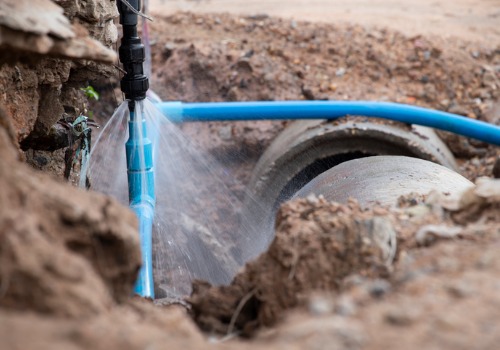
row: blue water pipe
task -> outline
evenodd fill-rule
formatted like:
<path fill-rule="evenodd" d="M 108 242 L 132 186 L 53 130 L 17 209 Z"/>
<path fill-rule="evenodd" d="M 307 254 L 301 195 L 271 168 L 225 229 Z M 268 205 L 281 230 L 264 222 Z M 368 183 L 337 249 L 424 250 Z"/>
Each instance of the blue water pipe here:
<path fill-rule="evenodd" d="M 127 99 L 130 113 L 128 125 L 129 129 L 129 138 L 125 145 L 126 151 L 130 208 L 136 213 L 139 223 L 139 233 L 141 245 L 142 262 L 134 290 L 138 294 L 144 297 L 154 298 L 154 288 L 152 268 L 152 233 L 155 205 L 154 177 L 153 164 L 153 144 L 150 138 L 147 122 L 144 117 L 143 105 L 139 102 L 144 100 L 149 87 L 148 77 L 144 74 L 145 48 L 137 32 L 138 14 L 141 8 L 141 0 L 118 0 L 116 4 L 120 15 L 120 24 L 122 24 L 123 34 L 119 51 L 119 57 L 124 69 L 125 73 L 120 82 L 121 89 Z"/>
<path fill-rule="evenodd" d="M 127 174 L 128 175 L 129 195 L 130 208 L 134 211 L 139 221 L 139 229 L 141 246 L 142 264 L 135 287 L 135 293 L 142 296 L 154 298 L 154 289 L 152 259 L 152 231 L 156 200 L 155 195 L 154 179 L 153 156 L 153 143 L 149 137 L 148 125 L 143 115 L 131 111 L 128 124 L 129 130 L 129 138 L 126 144 Z"/>
<path fill-rule="evenodd" d="M 164 102 L 157 103 L 157 106 L 163 114 L 173 122 L 217 121 L 283 120 L 306 119 L 335 119 L 349 115 L 382 118 L 406 123 L 426 126 L 454 133 L 496 145 L 500 145 L 500 126 L 449 113 L 410 105 L 386 102 L 360 101 L 259 101 L 257 102 L 222 102 L 200 103 Z"/>

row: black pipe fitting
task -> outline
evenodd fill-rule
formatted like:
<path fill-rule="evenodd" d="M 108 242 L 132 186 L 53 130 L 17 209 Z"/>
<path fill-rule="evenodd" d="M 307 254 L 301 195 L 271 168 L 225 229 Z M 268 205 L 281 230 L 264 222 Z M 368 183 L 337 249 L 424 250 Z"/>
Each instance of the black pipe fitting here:
<path fill-rule="evenodd" d="M 117 0 L 117 5 L 120 16 L 120 23 L 123 29 L 123 36 L 121 40 L 121 45 L 119 49 L 119 58 L 126 73 L 121 80 L 121 89 L 129 103 L 129 109 L 133 112 L 135 104 L 134 101 L 141 100 L 146 97 L 146 93 L 149 88 L 149 83 L 148 79 L 144 74 L 143 63 L 145 60 L 145 50 L 137 31 L 138 15 L 135 13 L 120 0 Z M 140 11 L 140 0 L 126 0 L 135 10 Z"/>

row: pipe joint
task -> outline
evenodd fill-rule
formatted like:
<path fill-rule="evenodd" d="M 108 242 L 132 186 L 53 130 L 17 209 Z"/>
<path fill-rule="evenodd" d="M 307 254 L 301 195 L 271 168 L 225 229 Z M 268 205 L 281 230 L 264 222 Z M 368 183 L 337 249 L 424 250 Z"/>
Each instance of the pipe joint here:
<path fill-rule="evenodd" d="M 144 75 L 143 64 L 145 60 L 145 49 L 137 32 L 138 15 L 120 1 L 119 0 L 117 4 L 120 15 L 120 22 L 123 27 L 123 36 L 121 41 L 121 45 L 119 49 L 119 57 L 124 69 L 126 73 L 120 83 L 122 91 L 127 99 L 131 101 L 141 100 L 146 97 L 146 93 L 149 88 L 149 83 L 148 78 Z M 127 0 L 130 5 L 138 11 L 140 10 L 140 0 Z M 129 103 L 130 110 L 133 111 L 135 107 L 133 103 Z"/>

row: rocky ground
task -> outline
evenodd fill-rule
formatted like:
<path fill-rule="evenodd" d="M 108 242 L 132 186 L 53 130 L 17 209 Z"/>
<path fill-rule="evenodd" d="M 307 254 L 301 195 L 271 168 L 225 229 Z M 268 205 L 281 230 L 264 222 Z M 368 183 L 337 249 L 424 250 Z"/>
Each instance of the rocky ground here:
<path fill-rule="evenodd" d="M 342 205 L 314 197 L 286 203 L 278 213 L 275 238 L 268 251 L 246 266 L 227 287 L 213 287 L 202 281 L 195 282 L 193 294 L 179 306 L 129 297 L 140 259 L 135 216 L 112 200 L 96 193 L 85 193 L 22 164 L 26 159 L 37 168 L 61 176 L 65 152 L 42 149 L 24 141 L 48 134 L 36 124 L 50 120 L 36 112 L 45 109 L 26 102 L 48 93 L 44 81 L 62 97 L 67 86 L 78 92 L 76 83 L 87 74 L 83 64 L 54 58 L 47 72 L 61 72 L 50 76 L 41 68 L 9 62 L 1 68 L 3 83 L 14 88 L 4 92 L 0 117 L 0 297 L 0 340 L 6 349 L 48 348 L 52 349 L 225 348 L 347 349 L 418 348 L 494 349 L 498 342 L 500 258 L 497 253 L 499 243 L 500 183 L 492 178 L 497 171 L 498 148 L 442 133 L 444 139 L 460 162 L 461 172 L 478 185 L 453 202 L 432 194 L 423 202 L 405 198 L 394 211 L 378 206 L 363 210 L 355 201 Z M 191 101 L 310 99 L 376 99 L 416 104 L 440 109 L 499 124 L 500 43 L 482 44 L 420 36 L 410 37 L 388 29 L 367 30 L 361 26 L 317 24 L 259 16 L 201 15 L 185 13 L 157 18 L 152 27 L 153 61 L 153 88 L 164 99 Z M 234 171 L 239 182 L 245 184 L 257 159 L 286 123 L 284 122 L 186 124 L 183 130 Z M 116 95 L 108 80 L 94 83 L 105 101 L 114 101 Z M 90 15 L 72 15 L 91 27 L 99 23 Z M 109 108 L 88 104 L 103 121 Z M 62 98 L 61 108 L 71 112 L 69 100 Z M 26 122 L 19 111 L 33 109 Z M 23 77 L 33 77 L 28 85 Z"/>

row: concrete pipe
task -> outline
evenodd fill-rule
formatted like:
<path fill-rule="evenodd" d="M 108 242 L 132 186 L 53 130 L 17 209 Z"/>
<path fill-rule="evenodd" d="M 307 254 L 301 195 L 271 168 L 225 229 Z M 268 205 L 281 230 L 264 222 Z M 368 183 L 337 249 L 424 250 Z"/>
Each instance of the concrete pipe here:
<path fill-rule="evenodd" d="M 397 155 L 413 157 L 431 161 L 452 169 L 456 169 L 456 164 L 453 156 L 447 147 L 439 138 L 432 129 L 424 127 L 367 118 L 347 118 L 332 122 L 319 120 L 294 122 L 281 133 L 268 148 L 257 164 L 251 178 L 249 188 L 255 200 L 265 207 L 275 208 L 282 202 L 292 197 L 294 193 L 314 178 L 325 171 L 343 162 L 353 159 L 379 155 Z"/>
<path fill-rule="evenodd" d="M 305 185 L 322 173 L 346 161 L 373 156 L 388 155 L 418 158 L 439 164 L 452 170 L 456 169 L 456 164 L 453 156 L 447 147 L 431 128 L 424 127 L 365 117 L 349 117 L 333 121 L 317 120 L 296 121 L 284 130 L 273 142 L 262 156 L 255 168 L 249 184 L 249 197 L 247 206 L 249 213 L 245 216 L 257 222 L 255 234 L 257 239 L 249 237 L 247 242 L 241 242 L 242 245 L 257 245 L 248 258 L 252 258 L 265 249 L 274 236 L 274 217 L 279 204 L 289 199 Z"/>
<path fill-rule="evenodd" d="M 433 191 L 437 191 L 446 196 L 456 196 L 474 185 L 471 182 L 459 174 L 443 166 L 424 160 L 400 156 L 375 156 L 362 159 L 357 159 L 345 162 L 323 173 L 307 184 L 295 194 L 294 198 L 305 198 L 311 194 L 322 195 L 328 200 L 342 203 L 346 203 L 351 198 L 357 199 L 361 206 L 366 207 L 376 204 L 387 206 L 396 206 L 400 197 L 409 195 L 423 197 Z"/>

